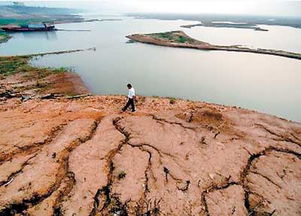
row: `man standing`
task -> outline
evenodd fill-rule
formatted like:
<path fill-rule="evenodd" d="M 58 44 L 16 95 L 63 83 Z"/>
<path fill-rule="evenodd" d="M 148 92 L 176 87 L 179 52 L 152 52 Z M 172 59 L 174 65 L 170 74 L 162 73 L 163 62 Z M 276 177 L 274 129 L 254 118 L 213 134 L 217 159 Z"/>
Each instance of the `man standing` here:
<path fill-rule="evenodd" d="M 130 83 L 129 85 L 128 83 L 127 88 L 129 89 L 128 96 L 128 101 L 124 108 L 123 107 L 122 111 L 126 111 L 129 106 L 131 105 L 132 112 L 135 112 L 135 106 L 134 102 L 136 97 L 135 94 L 135 90 Z"/>

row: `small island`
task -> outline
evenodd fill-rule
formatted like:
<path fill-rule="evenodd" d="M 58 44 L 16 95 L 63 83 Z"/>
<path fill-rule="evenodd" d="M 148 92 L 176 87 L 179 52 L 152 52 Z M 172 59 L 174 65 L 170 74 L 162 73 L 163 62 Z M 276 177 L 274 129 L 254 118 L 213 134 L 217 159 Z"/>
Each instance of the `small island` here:
<path fill-rule="evenodd" d="M 272 55 L 286 57 L 288 58 L 301 59 L 301 54 L 299 53 L 289 52 L 281 50 L 266 49 L 258 48 L 257 49 L 240 46 L 239 45 L 225 46 L 215 45 L 205 42 L 194 39 L 189 36 L 182 31 L 173 31 L 169 32 L 158 33 L 144 34 L 133 34 L 126 37 L 133 41 L 150 44 L 170 47 L 187 48 L 212 51 L 216 50 L 223 51 L 246 52 L 252 53 Z"/>

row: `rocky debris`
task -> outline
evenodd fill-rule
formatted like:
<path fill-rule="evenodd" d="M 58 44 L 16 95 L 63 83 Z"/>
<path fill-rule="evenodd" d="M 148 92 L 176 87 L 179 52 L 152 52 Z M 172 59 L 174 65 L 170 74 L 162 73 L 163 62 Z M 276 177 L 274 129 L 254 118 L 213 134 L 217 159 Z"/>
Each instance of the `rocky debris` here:
<path fill-rule="evenodd" d="M 0 98 L 3 98 L 8 99 L 13 98 L 17 96 L 15 93 L 10 90 L 5 90 L 7 91 L 1 91 L 0 94 Z"/>
<path fill-rule="evenodd" d="M 301 124 L 247 110 L 198 102 L 190 102 L 179 100 L 172 104 L 169 99 L 147 98 L 139 99 L 138 111 L 134 113 L 118 113 L 126 99 L 118 96 L 93 96 L 85 95 L 81 97 L 69 98 L 33 99 L 17 103 L 15 98 L 7 99 L 5 104 L 0 105 L 0 215 L 227 215 L 301 215 L 301 190 Z"/>

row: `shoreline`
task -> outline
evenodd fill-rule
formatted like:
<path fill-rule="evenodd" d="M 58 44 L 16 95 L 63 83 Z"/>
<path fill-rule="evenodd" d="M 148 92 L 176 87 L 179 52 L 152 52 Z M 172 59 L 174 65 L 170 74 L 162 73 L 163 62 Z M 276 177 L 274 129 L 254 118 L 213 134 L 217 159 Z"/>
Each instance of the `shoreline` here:
<path fill-rule="evenodd" d="M 245 47 L 237 46 L 225 46 L 215 45 L 205 42 L 194 39 L 187 35 L 182 31 L 170 31 L 172 32 L 167 32 L 147 34 L 136 34 L 125 36 L 130 40 L 142 43 L 150 44 L 154 45 L 170 47 L 183 48 L 195 49 L 209 51 L 222 51 L 241 52 L 245 52 L 259 54 L 271 55 L 290 58 L 301 60 L 301 53 L 297 53 L 282 51 L 283 50 L 261 49 L 262 48 L 254 49 Z"/>
<path fill-rule="evenodd" d="M 4 34 L 0 33 L 0 46 L 2 43 L 6 43 L 8 40 L 12 38 L 13 37 L 8 34 L 4 33 L 2 33 Z"/>
<path fill-rule="evenodd" d="M 0 57 L 0 215 L 103 215 L 120 214 L 121 210 L 127 215 L 147 215 L 149 211 L 158 211 L 168 215 L 182 216 L 187 214 L 186 208 L 190 210 L 191 215 L 232 215 L 234 207 L 237 215 L 270 215 L 276 212 L 280 215 L 297 215 L 299 203 L 299 196 L 301 156 L 301 124 L 274 116 L 247 109 L 204 102 L 158 97 L 138 97 L 137 112 L 120 112 L 126 101 L 126 96 L 89 95 L 88 89 L 75 89 L 84 85 L 78 74 L 68 72 L 66 68 L 54 69 L 33 67 L 28 64 L 29 58 L 36 55 Z"/>
<path fill-rule="evenodd" d="M 246 29 L 250 29 L 256 31 L 269 31 L 268 29 L 264 29 L 260 27 L 256 24 L 244 23 L 245 24 L 233 23 L 213 22 L 206 22 L 204 23 L 190 24 L 186 25 L 182 25 L 179 27 L 186 28 L 192 28 L 202 26 L 200 27 L 205 27 L 222 28 L 231 28 Z"/>
<path fill-rule="evenodd" d="M 22 102 L 13 98 L 0 106 L 0 214 L 5 215 L 23 214 L 36 215 L 50 215 L 60 214 L 73 215 L 91 215 L 98 214 L 103 215 L 118 214 L 123 207 L 128 215 L 135 215 L 135 210 L 140 209 L 141 215 L 146 215 L 150 205 L 139 201 L 146 199 L 153 203 L 162 200 L 158 208 L 167 215 L 182 216 L 187 208 L 196 215 L 221 215 L 221 212 L 231 215 L 233 211 L 233 204 L 238 215 L 265 214 L 277 211 L 278 215 L 292 215 L 299 210 L 298 188 L 300 184 L 301 132 L 301 124 L 292 122 L 257 112 L 226 106 L 177 100 L 173 103 L 168 99 L 146 97 L 139 99 L 137 113 L 120 113 L 120 109 L 124 104 L 125 96 L 89 96 L 89 97 L 70 99 L 62 97 L 51 99 L 35 99 Z M 268 201 L 265 205 L 261 205 L 263 199 Z M 107 204 L 104 209 L 100 202 Z M 105 188 L 106 194 L 101 193 Z M 277 205 L 280 201 L 284 205 Z"/>
<path fill-rule="evenodd" d="M 91 95 L 81 78 L 67 68 L 46 68 L 31 66 L 30 59 L 42 56 L 96 50 L 90 48 L 14 56 L 0 56 L 0 215 L 130 215 L 172 215 L 176 216 L 189 215 L 300 215 L 301 159 L 301 123 L 244 108 L 182 99 L 138 96 L 136 112 L 120 112 L 126 101 L 126 96 Z M 194 40 L 182 34 L 158 34 L 161 36 L 184 43 L 187 42 L 208 50 L 212 48 L 211 44 Z M 158 33 L 146 38 L 163 46 L 167 43 L 157 39 Z M 172 46 L 177 47 L 175 43 L 169 42 Z"/>
<path fill-rule="evenodd" d="M 12 56 L 0 56 L 0 101 L 4 102 L 9 99 L 16 98 L 22 101 L 30 100 L 36 98 L 49 98 L 49 99 L 62 96 L 70 96 L 86 94 L 90 93 L 86 86 L 84 84 L 79 75 L 71 71 L 67 68 L 42 68 L 31 66 L 29 62 L 32 58 L 47 55 L 54 55 L 94 50 L 96 48 L 92 48 L 88 49 L 84 49 L 60 51 L 56 52 L 41 53 L 28 55 Z"/>
<path fill-rule="evenodd" d="M 87 97 L 92 95 L 79 75 L 71 71 L 67 68 L 51 68 L 35 67 L 30 65 L 29 62 L 32 58 L 45 56 L 46 55 L 57 55 L 69 53 L 88 51 L 93 51 L 97 48 L 90 48 L 86 49 L 80 49 L 59 51 L 24 55 L 8 56 L 0 56 L 0 101 L 4 101 L 11 98 L 18 98 L 26 101 L 36 99 L 52 99 L 65 97 L 70 99 Z M 237 105 L 226 105 L 212 102 L 208 102 L 195 100 L 191 100 L 183 98 L 179 98 L 159 96 L 139 96 L 139 98 L 152 98 L 156 99 L 169 100 L 171 104 L 175 103 L 177 101 L 196 103 L 200 102 L 216 106 L 221 106 L 230 107 L 234 109 L 241 109 L 274 117 L 283 120 L 296 123 L 301 123 L 295 120 L 292 120 L 281 117 L 274 114 L 266 113 Z M 2 64 L 3 61 L 7 61 L 13 64 L 20 64 L 21 61 L 26 71 L 13 73 L 8 72 L 7 74 L 3 73 L 4 70 Z M 121 95 L 103 95 L 109 97 L 119 96 Z M 15 83 L 18 83 L 18 88 L 14 87 Z M 41 77 L 40 73 L 47 73 Z M 6 82 L 10 83 L 7 86 Z M 94 95 L 97 96 L 103 96 L 101 95 Z"/>
<path fill-rule="evenodd" d="M 254 20 L 254 16 L 243 16 L 243 19 L 236 19 L 240 16 L 234 15 L 229 17 L 228 15 L 215 16 L 214 14 L 164 14 L 148 13 L 150 14 L 144 13 L 131 13 L 125 15 L 138 19 L 146 19 L 169 20 L 181 20 L 194 22 L 213 23 L 229 22 L 234 23 L 245 23 L 249 25 L 253 25 L 260 26 L 258 25 L 279 26 L 290 27 L 299 29 L 301 28 L 300 21 L 300 17 L 291 17 L 290 21 L 287 20 L 287 17 L 277 17 L 281 20 L 273 19 L 274 17 L 269 17 L 273 20 L 268 20 L 262 17 Z"/>

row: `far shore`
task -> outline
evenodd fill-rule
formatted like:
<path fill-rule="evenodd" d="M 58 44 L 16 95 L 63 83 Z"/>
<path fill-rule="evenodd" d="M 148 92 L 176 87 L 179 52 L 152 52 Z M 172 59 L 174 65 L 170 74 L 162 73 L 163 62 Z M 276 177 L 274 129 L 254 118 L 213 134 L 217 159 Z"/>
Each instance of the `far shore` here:
<path fill-rule="evenodd" d="M 232 28 L 247 29 L 251 29 L 257 31 L 268 31 L 268 29 L 265 29 L 260 27 L 256 24 L 250 23 L 234 23 L 216 22 L 204 22 L 200 23 L 187 25 L 183 25 L 180 27 L 185 28 L 191 28 L 200 26 L 205 27 L 223 28 Z"/>
<path fill-rule="evenodd" d="M 212 51 L 216 50 L 219 51 L 247 52 L 250 53 L 262 54 L 278 56 L 290 58 L 297 59 L 301 60 L 301 54 L 297 53 L 289 52 L 281 50 L 265 49 L 258 48 L 258 49 L 249 48 L 237 45 L 233 46 L 225 46 L 215 45 L 205 42 L 194 39 L 189 36 L 182 31 L 170 31 L 172 32 L 167 32 L 147 34 L 135 34 L 127 36 L 130 40 L 138 42 L 150 44 L 154 45 L 171 47 L 184 48 Z"/>

